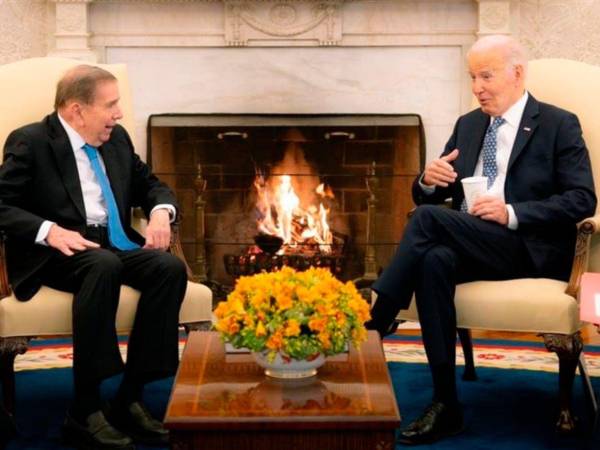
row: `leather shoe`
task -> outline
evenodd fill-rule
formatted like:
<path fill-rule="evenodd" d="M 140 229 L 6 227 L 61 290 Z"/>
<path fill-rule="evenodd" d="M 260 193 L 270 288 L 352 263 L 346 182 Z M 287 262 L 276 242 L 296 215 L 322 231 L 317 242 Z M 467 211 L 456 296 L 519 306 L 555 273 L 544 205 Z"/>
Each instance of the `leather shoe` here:
<path fill-rule="evenodd" d="M 422 415 L 400 432 L 398 442 L 409 445 L 416 445 L 430 443 L 434 442 L 445 437 L 457 434 L 464 430 L 463 416 L 461 408 L 457 406 L 452 408 L 441 402 L 435 401 L 425 409 Z"/>
<path fill-rule="evenodd" d="M 161 422 L 155 419 L 142 402 L 136 401 L 125 407 L 115 407 L 115 405 L 111 405 L 107 416 L 110 421 L 115 427 L 133 438 L 134 442 L 151 446 L 167 446 L 169 442 L 169 434 Z"/>
<path fill-rule="evenodd" d="M 64 424 L 62 430 L 63 438 L 67 444 L 83 450 L 136 450 L 131 438 L 113 427 L 106 419 L 102 411 L 96 411 L 88 416 L 85 425 L 81 424 L 67 412 Z"/>

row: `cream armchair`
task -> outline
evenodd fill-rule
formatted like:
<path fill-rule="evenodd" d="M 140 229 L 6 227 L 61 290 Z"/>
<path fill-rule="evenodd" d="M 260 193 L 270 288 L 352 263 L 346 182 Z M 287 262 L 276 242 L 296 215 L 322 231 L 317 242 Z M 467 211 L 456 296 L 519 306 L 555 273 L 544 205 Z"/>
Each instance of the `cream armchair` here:
<path fill-rule="evenodd" d="M 31 300 L 24 302 L 18 301 L 11 293 L 7 278 L 3 244 L 0 245 L 0 378 L 3 389 L 4 408 L 13 414 L 15 402 L 14 377 L 14 357 L 26 351 L 30 338 L 40 336 L 72 335 L 72 295 L 43 286 Z M 61 75 L 69 68 L 82 62 L 68 59 L 54 58 L 34 58 L 0 66 L 0 156 L 7 136 L 11 131 L 23 125 L 41 120 L 47 114 L 52 111 L 56 84 Z M 187 291 L 180 312 L 179 322 L 187 328 L 200 328 L 209 324 L 212 306 L 212 293 L 206 286 L 188 281 Z M 134 132 L 132 106 L 126 67 L 122 65 L 104 65 L 103 67 L 114 74 L 119 82 L 121 101 L 124 116 L 121 122 L 133 138 Z M 127 286 L 122 286 L 116 322 L 119 333 L 126 333 L 131 330 L 139 296 L 139 292 Z M 171 252 L 183 259 L 176 228 L 174 226 Z M 140 225 L 140 218 L 133 218 Z"/>
<path fill-rule="evenodd" d="M 504 281 L 478 281 L 457 285 L 455 297 L 459 334 L 463 343 L 467 365 L 464 378 L 474 378 L 475 374 L 472 365 L 472 350 L 467 329 L 496 330 L 539 333 L 543 338 L 547 349 L 557 353 L 559 360 L 559 394 L 560 412 L 556 426 L 558 432 L 572 432 L 575 425 L 571 407 L 572 387 L 578 364 L 591 405 L 597 415 L 597 405 L 586 373 L 582 350 L 583 346 L 580 329 L 578 294 L 581 275 L 585 270 L 600 271 L 600 238 L 596 235 L 600 229 L 600 216 L 597 210 L 595 216 L 580 223 L 571 277 L 568 283 L 550 279 L 516 279 Z M 528 89 L 538 100 L 556 105 L 576 113 L 581 121 L 585 140 L 589 149 L 595 180 L 596 192 L 600 194 L 600 113 L 598 109 L 600 102 L 600 68 L 579 62 L 559 59 L 543 59 L 529 62 Z M 419 321 L 414 300 L 409 309 L 398 313 L 399 321 Z"/>

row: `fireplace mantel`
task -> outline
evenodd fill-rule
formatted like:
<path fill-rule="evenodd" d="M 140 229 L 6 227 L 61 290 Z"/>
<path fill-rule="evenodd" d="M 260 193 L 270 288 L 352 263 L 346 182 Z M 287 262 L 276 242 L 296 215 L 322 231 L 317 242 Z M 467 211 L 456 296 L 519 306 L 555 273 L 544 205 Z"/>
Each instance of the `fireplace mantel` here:
<path fill-rule="evenodd" d="M 457 116 L 469 108 L 471 99 L 468 79 L 463 64 L 465 53 L 478 35 L 510 32 L 519 16 L 511 0 L 161 0 L 52 0 L 55 4 L 55 45 L 50 54 L 100 62 L 129 64 L 136 116 L 136 144 L 143 157 L 146 151 L 146 125 L 148 115 L 166 113 L 239 113 L 259 111 L 265 113 L 418 114 L 423 117 L 428 145 L 428 159 L 439 153 Z M 272 89 L 265 85 L 265 77 L 272 81 Z M 312 92 L 313 100 L 305 97 Z"/>

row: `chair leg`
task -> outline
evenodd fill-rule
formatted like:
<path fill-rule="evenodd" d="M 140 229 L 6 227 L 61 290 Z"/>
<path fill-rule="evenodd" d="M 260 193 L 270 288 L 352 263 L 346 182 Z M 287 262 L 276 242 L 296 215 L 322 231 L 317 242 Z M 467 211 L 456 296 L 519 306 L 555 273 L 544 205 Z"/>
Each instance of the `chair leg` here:
<path fill-rule="evenodd" d="M 573 414 L 571 405 L 573 385 L 576 370 L 580 359 L 580 355 L 583 347 L 583 342 L 579 331 L 571 335 L 553 334 L 543 334 L 544 341 L 546 348 L 550 351 L 557 353 L 559 360 L 559 406 L 560 410 L 558 420 L 556 424 L 556 431 L 561 434 L 572 433 L 575 429 L 576 419 Z"/>
<path fill-rule="evenodd" d="M 15 387 L 14 361 L 17 354 L 22 354 L 27 351 L 29 338 L 21 337 L 13 337 L 9 338 L 0 338 L 0 382 L 2 386 L 3 400 L 3 408 L 12 416 L 14 415 L 16 402 Z"/>
<path fill-rule="evenodd" d="M 466 381 L 474 381 L 478 379 L 475 368 L 473 352 L 472 335 L 470 329 L 464 328 L 458 328 L 457 333 L 459 337 L 463 351 L 464 358 L 465 364 L 462 379 Z"/>

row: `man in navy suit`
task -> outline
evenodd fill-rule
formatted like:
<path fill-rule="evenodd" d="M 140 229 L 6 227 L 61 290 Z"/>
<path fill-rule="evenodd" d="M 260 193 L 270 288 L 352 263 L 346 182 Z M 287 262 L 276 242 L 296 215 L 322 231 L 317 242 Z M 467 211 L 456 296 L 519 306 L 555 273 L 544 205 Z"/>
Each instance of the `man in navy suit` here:
<path fill-rule="evenodd" d="M 497 280 L 526 277 L 542 277 L 568 280 L 576 236 L 576 223 L 594 214 L 596 199 L 589 157 L 577 117 L 572 113 L 538 101 L 525 90 L 527 64 L 523 49 L 514 39 L 504 36 L 488 36 L 476 41 L 467 56 L 473 91 L 481 107 L 459 118 L 440 158 L 429 163 L 413 185 L 413 199 L 418 206 L 409 222 L 393 260 L 372 287 L 379 295 L 367 328 L 376 329 L 382 336 L 387 333 L 399 310 L 408 308 L 414 292 L 434 389 L 432 403 L 423 414 L 400 433 L 399 441 L 408 444 L 427 443 L 463 430 L 463 420 L 456 390 L 455 365 L 456 318 L 454 300 L 455 284 L 475 280 Z M 467 211 L 460 179 L 474 175 L 488 177 L 488 193 L 479 197 Z M 434 205 L 452 198 L 452 209 Z"/>
<path fill-rule="evenodd" d="M 0 174 L 0 228 L 7 236 L 7 257 L 9 277 L 17 298 L 26 301 L 34 295 L 42 284 L 73 293 L 73 348 L 74 402 L 68 413 L 63 430 L 67 441 L 79 448 L 134 449 L 133 441 L 153 445 L 167 446 L 168 433 L 161 423 L 153 418 L 141 402 L 144 384 L 174 374 L 178 363 L 178 314 L 187 284 L 185 267 L 182 261 L 165 251 L 170 244 L 170 223 L 176 216 L 176 200 L 171 190 L 157 179 L 135 153 L 129 135 L 117 122 L 122 118 L 117 81 L 113 75 L 98 67 L 82 65 L 69 70 L 58 83 L 54 111 L 40 122 L 17 129 L 7 139 Z M 115 322 L 121 284 L 128 284 L 141 292 L 133 328 L 129 338 L 127 360 L 124 366 L 119 350 Z M 102 380 L 124 371 L 123 380 L 114 402 L 103 411 L 99 389 Z M 141 206 L 149 219 L 145 240 L 130 227 L 130 210 Z"/>

